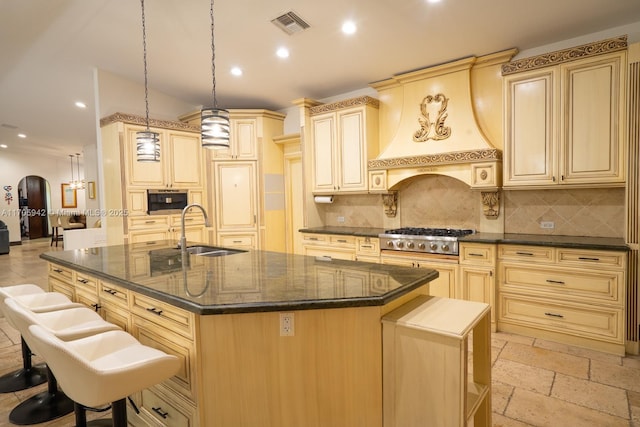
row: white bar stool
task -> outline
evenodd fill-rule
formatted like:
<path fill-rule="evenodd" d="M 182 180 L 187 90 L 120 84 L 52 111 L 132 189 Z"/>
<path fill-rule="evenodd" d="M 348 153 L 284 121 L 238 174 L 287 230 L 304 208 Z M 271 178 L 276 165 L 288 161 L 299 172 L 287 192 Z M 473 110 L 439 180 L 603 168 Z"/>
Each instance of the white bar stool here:
<path fill-rule="evenodd" d="M 39 325 L 58 337 L 62 340 L 72 340 L 111 330 L 120 330 L 117 326 L 104 320 L 94 311 L 83 306 L 43 313 L 34 313 L 22 304 L 23 300 L 27 306 L 35 300 L 32 295 L 4 299 L 5 314 L 21 333 L 28 345 L 33 347 L 28 327 L 34 324 Z M 45 422 L 71 413 L 74 409 L 74 403 L 66 394 L 58 389 L 58 382 L 47 364 L 48 390 L 35 395 L 16 406 L 9 415 L 9 419 L 12 423 L 20 425 L 27 425 Z M 53 296 L 49 298 L 58 298 Z"/>
<path fill-rule="evenodd" d="M 126 398 L 131 394 L 161 382 L 176 374 L 179 369 L 179 359 L 156 349 L 143 345 L 131 335 L 123 331 L 110 331 L 72 341 L 64 341 L 37 325 L 31 325 L 29 331 L 35 348 L 44 355 L 45 359 L 58 378 L 63 389 L 77 404 L 87 407 L 94 407 L 111 403 L 112 407 L 113 427 L 127 427 Z M 82 426 L 78 421 L 78 412 L 76 412 L 77 426 Z"/>
<path fill-rule="evenodd" d="M 23 366 L 22 368 L 0 377 L 0 393 L 8 393 L 27 389 L 41 384 L 47 381 L 46 365 L 42 364 L 34 366 L 32 363 L 32 353 L 21 335 L 21 343 Z M 34 284 L 21 284 L 12 286 L 0 287 L 0 311 L 5 312 L 4 303 L 4 299 L 12 297 L 31 295 L 39 296 L 31 301 L 30 306 L 32 310 L 42 312 L 78 306 L 62 294 L 58 294 L 61 298 L 55 297 L 55 301 L 53 298 L 42 297 L 47 293 L 40 287 Z M 7 318 L 10 326 L 15 327 Z"/>

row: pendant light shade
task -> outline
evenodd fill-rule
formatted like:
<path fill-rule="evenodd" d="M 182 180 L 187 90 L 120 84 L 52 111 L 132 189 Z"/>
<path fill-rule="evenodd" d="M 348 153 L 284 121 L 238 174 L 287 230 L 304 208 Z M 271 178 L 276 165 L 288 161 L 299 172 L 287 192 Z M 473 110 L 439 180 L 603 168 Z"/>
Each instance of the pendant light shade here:
<path fill-rule="evenodd" d="M 149 129 L 149 116 L 148 93 L 147 64 L 146 39 L 146 31 L 144 7 L 144 0 L 141 0 L 142 18 L 143 48 L 144 76 L 145 97 L 146 119 L 146 129 L 143 131 L 136 132 L 136 151 L 137 161 L 144 162 L 160 162 L 160 148 L 159 133 L 153 132 Z"/>
<path fill-rule="evenodd" d="M 228 148 L 230 144 L 230 126 L 229 111 L 217 108 L 216 89 L 215 66 L 214 20 L 213 10 L 215 1 L 211 0 L 210 5 L 211 35 L 212 69 L 212 93 L 213 107 L 209 107 L 201 109 L 201 139 L 203 148 L 218 149 Z"/>
<path fill-rule="evenodd" d="M 207 108 L 201 110 L 201 130 L 202 146 L 206 148 L 210 148 L 214 149 L 219 148 L 229 148 L 230 132 L 230 124 L 229 113 L 227 110 L 214 108 Z"/>

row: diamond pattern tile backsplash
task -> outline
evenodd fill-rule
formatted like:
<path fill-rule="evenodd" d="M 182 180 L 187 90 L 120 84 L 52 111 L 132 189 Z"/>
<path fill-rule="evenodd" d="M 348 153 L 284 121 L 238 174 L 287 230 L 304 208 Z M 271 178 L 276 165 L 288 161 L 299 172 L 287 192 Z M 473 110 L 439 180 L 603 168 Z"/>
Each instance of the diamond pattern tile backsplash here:
<path fill-rule="evenodd" d="M 600 237 L 624 237 L 625 217 L 625 192 L 623 188 L 603 189 L 545 190 L 503 191 L 504 197 L 505 233 L 546 234 Z M 543 229 L 539 226 L 542 221 L 554 223 L 554 229 Z"/>

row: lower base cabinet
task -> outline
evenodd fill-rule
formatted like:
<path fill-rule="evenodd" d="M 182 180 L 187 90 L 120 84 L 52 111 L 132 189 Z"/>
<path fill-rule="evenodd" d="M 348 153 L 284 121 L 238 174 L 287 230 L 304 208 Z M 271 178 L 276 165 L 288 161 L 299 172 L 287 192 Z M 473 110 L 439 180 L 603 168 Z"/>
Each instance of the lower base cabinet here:
<path fill-rule="evenodd" d="M 476 427 L 491 427 L 491 349 L 490 308 L 488 304 L 437 297 L 420 296 L 383 316 L 383 382 L 385 386 L 383 405 L 383 427 L 461 427 L 469 425 Z M 471 364 L 469 360 L 469 350 L 473 351 Z"/>

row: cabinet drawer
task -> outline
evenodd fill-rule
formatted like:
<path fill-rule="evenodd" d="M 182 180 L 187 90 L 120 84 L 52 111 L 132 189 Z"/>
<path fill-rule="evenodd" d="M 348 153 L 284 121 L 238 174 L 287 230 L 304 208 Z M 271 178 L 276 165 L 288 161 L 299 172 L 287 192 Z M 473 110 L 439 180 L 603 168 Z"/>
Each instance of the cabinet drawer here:
<path fill-rule="evenodd" d="M 55 278 L 60 281 L 65 282 L 69 284 L 73 284 L 73 271 L 65 267 L 55 264 L 49 263 L 49 271 L 48 273 L 50 278 Z"/>
<path fill-rule="evenodd" d="M 177 307 L 159 301 L 153 298 L 133 292 L 131 300 L 131 309 L 133 313 L 138 315 L 143 318 L 174 331 L 187 338 L 193 339 L 194 316 L 193 314 Z"/>
<path fill-rule="evenodd" d="M 614 303 L 622 305 L 624 301 L 622 288 L 624 285 L 623 272 L 570 269 L 562 269 L 550 267 L 543 269 L 536 267 L 527 268 L 519 265 L 501 264 L 500 271 L 501 282 L 500 287 L 501 291 L 526 293 L 530 295 L 549 296 L 568 299 L 572 301 L 579 301 L 598 303 Z"/>
<path fill-rule="evenodd" d="M 303 254 L 309 256 L 319 257 L 331 259 L 351 260 L 355 260 L 355 252 L 353 249 L 340 247 L 329 246 L 325 246 L 305 245 L 303 248 Z"/>
<path fill-rule="evenodd" d="M 75 294 L 75 301 L 84 305 L 93 310 L 97 311 L 96 309 L 99 305 L 99 301 L 97 295 L 93 292 L 88 291 L 81 288 L 77 288 Z"/>
<path fill-rule="evenodd" d="M 139 340 L 141 344 L 154 348 L 177 357 L 179 361 L 179 370 L 175 375 L 162 383 L 166 387 L 184 396 L 194 402 L 196 401 L 196 379 L 197 377 L 194 345 L 192 341 L 180 335 L 168 330 L 162 326 L 136 315 L 132 316 L 131 332 L 134 337 Z"/>
<path fill-rule="evenodd" d="M 197 425 L 195 418 L 194 410 L 185 408 L 184 405 L 179 405 L 172 399 L 161 395 L 156 386 L 151 388 L 142 390 L 139 403 L 140 417 L 144 419 L 151 425 L 158 425 L 170 427 L 193 427 Z"/>
<path fill-rule="evenodd" d="M 185 216 L 185 226 L 196 225 L 200 225 L 205 224 L 204 214 L 198 209 L 196 209 L 191 212 L 188 212 Z M 171 215 L 169 223 L 170 223 L 171 227 L 181 227 L 181 215 Z"/>
<path fill-rule="evenodd" d="M 97 292 L 97 279 L 91 276 L 86 275 L 82 273 L 76 273 L 75 285 L 77 289 L 83 289 L 90 292 L 94 294 Z"/>
<path fill-rule="evenodd" d="M 332 245 L 339 246 L 343 246 L 354 247 L 355 249 L 355 236 L 335 235 L 331 235 L 329 239 L 329 243 Z"/>
<path fill-rule="evenodd" d="M 555 261 L 554 256 L 554 248 L 551 247 L 535 246 L 505 245 L 498 245 L 498 257 L 503 260 L 513 260 L 531 262 L 541 262 L 552 263 Z"/>
<path fill-rule="evenodd" d="M 330 240 L 328 235 L 320 234 L 304 234 L 303 233 L 302 238 L 304 244 L 322 243 L 326 243 Z"/>
<path fill-rule="evenodd" d="M 168 216 L 163 215 L 161 216 L 155 216 L 133 217 L 128 217 L 129 225 L 128 223 L 130 229 L 153 229 L 158 228 L 167 229 L 169 226 L 169 220 Z"/>
<path fill-rule="evenodd" d="M 250 248 L 257 249 L 257 243 L 256 245 L 257 237 L 255 234 L 229 234 L 225 235 L 219 234 L 218 237 L 218 244 L 223 247 Z"/>
<path fill-rule="evenodd" d="M 491 265 L 495 265 L 495 245 L 480 244 L 464 243 L 460 243 L 459 248 L 460 264 Z"/>
<path fill-rule="evenodd" d="M 626 260 L 627 254 L 623 252 L 601 251 L 596 251 L 562 248 L 557 248 L 557 260 L 558 264 L 567 265 L 591 269 L 592 268 L 607 268 L 624 269 L 626 266 Z"/>
<path fill-rule="evenodd" d="M 606 308 L 583 304 L 560 302 L 552 302 L 548 300 L 539 298 L 528 298 L 506 294 L 501 294 L 500 315 L 499 321 L 528 326 L 540 329 L 563 333 L 569 333 L 586 338 L 618 343 L 623 343 L 624 318 L 622 308 Z"/>
<path fill-rule="evenodd" d="M 129 303 L 130 295 L 128 290 L 116 285 L 109 283 L 100 281 L 98 286 L 99 290 L 98 294 L 100 299 L 117 305 L 124 308 L 128 309 Z"/>
<path fill-rule="evenodd" d="M 58 292 L 68 297 L 70 300 L 75 301 L 75 289 L 72 285 L 67 282 L 62 281 L 50 276 L 48 281 L 49 291 L 52 292 Z"/>
<path fill-rule="evenodd" d="M 379 238 L 361 237 L 356 237 L 356 253 L 359 255 L 364 255 L 380 257 Z"/>

